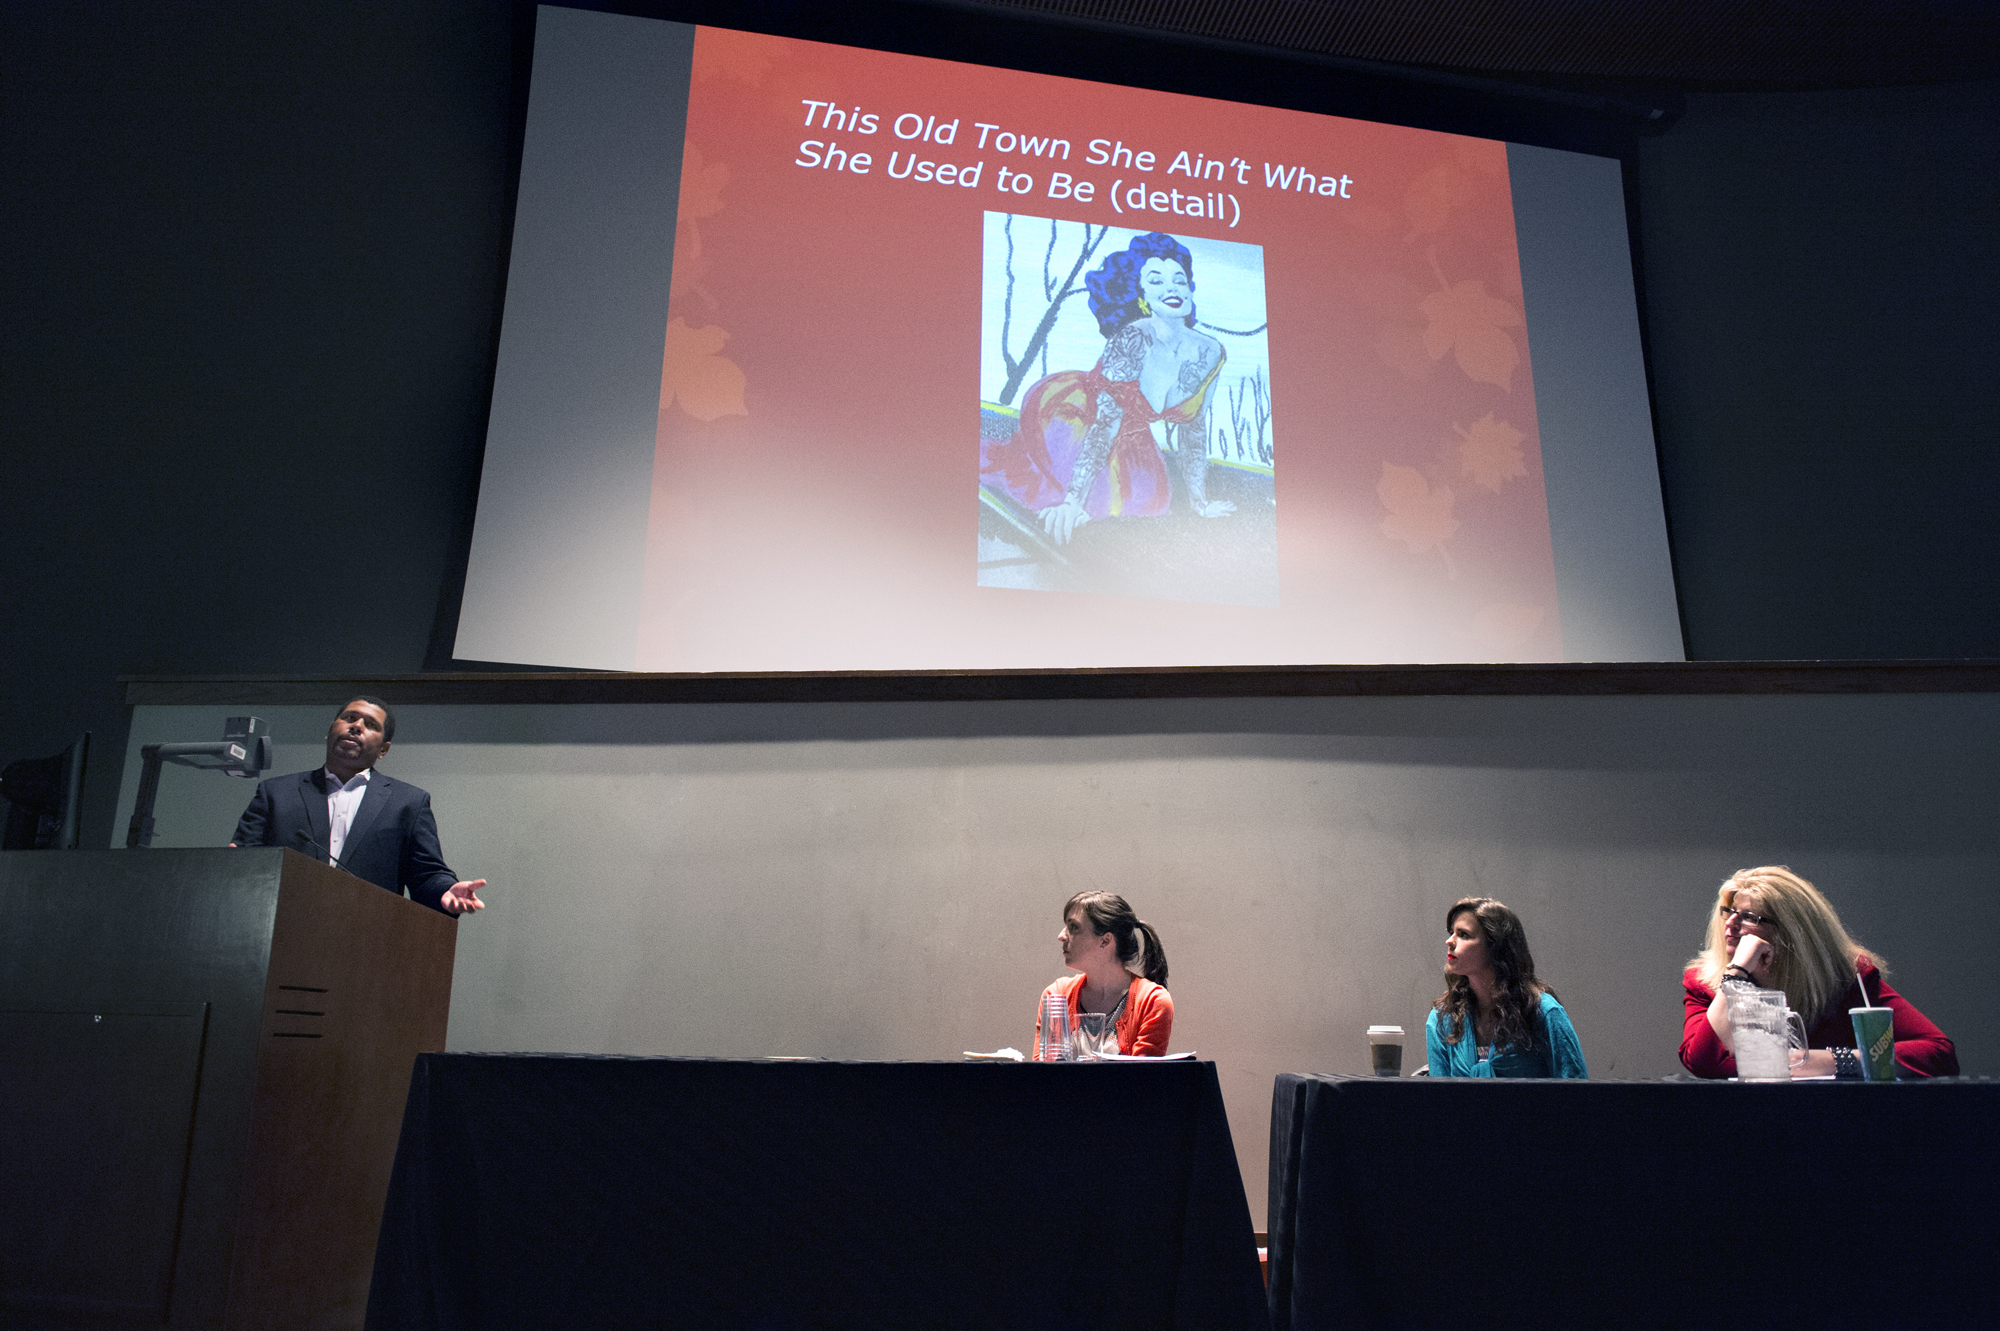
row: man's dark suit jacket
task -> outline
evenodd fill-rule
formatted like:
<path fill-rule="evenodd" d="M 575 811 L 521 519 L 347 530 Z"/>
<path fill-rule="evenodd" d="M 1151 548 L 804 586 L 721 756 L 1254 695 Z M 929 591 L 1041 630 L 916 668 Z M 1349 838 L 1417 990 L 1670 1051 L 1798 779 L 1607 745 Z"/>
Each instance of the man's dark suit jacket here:
<path fill-rule="evenodd" d="M 428 793 L 376 770 L 372 773 L 343 844 L 339 867 L 363 879 L 437 909 L 444 893 L 457 879 L 444 862 Z M 328 778 L 323 769 L 263 780 L 241 818 L 233 840 L 237 846 L 285 846 L 325 861 L 328 855 Z"/>

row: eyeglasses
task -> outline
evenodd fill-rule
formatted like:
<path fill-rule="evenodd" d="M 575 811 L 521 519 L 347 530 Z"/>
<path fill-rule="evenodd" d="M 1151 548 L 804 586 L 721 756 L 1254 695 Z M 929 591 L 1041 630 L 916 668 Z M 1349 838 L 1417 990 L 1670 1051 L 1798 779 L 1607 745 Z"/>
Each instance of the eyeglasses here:
<path fill-rule="evenodd" d="M 1724 920 L 1739 919 L 1752 926 L 1774 926 L 1776 922 L 1773 917 L 1728 905 L 1719 908 L 1719 914 Z"/>

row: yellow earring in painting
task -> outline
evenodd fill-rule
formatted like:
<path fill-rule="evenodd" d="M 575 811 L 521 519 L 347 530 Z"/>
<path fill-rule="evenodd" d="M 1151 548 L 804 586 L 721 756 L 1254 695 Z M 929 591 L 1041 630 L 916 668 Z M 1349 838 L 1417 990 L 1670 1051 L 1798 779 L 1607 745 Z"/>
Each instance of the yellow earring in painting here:
<path fill-rule="evenodd" d="M 1140 296 L 1137 301 L 1138 312 L 1140 317 L 1150 317 L 1152 312 L 1148 303 L 1144 297 Z"/>

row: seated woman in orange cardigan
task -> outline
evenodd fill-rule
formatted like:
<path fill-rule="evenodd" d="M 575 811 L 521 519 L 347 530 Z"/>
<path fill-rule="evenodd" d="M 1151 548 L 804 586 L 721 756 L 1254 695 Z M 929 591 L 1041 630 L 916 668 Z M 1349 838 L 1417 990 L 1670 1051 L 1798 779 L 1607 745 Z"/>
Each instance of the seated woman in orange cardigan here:
<path fill-rule="evenodd" d="M 1089 890 L 1072 897 L 1063 909 L 1063 928 L 1058 937 L 1065 965 L 1082 974 L 1058 979 L 1043 992 L 1044 1003 L 1038 1010 L 1035 1050 L 1042 1050 L 1042 1013 L 1049 995 L 1061 995 L 1067 1006 L 1069 1030 L 1076 1031 L 1083 1014 L 1105 1014 L 1116 1033 L 1118 1054 L 1163 1056 L 1167 1051 L 1173 1020 L 1173 1002 L 1165 986 L 1169 970 L 1157 932 L 1138 917 L 1121 895 Z"/>

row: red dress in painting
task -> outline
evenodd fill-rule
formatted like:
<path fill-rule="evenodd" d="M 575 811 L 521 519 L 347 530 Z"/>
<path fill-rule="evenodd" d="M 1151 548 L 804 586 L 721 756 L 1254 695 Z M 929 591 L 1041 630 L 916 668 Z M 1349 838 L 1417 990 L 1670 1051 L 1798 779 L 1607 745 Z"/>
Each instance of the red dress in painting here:
<path fill-rule="evenodd" d="M 1171 494 L 1165 463 L 1149 426 L 1156 420 L 1179 426 L 1197 421 L 1204 412 L 1225 358 L 1221 354 L 1195 391 L 1163 411 L 1154 412 L 1136 381 L 1106 379 L 1102 362 L 1088 371 L 1062 370 L 1040 380 L 1023 396 L 1017 432 L 1004 442 L 982 440 L 981 484 L 1005 493 L 1035 512 L 1062 503 L 1068 492 L 1087 433 L 1097 417 L 1099 394 L 1109 394 L 1123 414 L 1109 453 L 1083 500 L 1086 512 L 1093 521 L 1110 516 L 1155 516 L 1168 512 Z"/>

